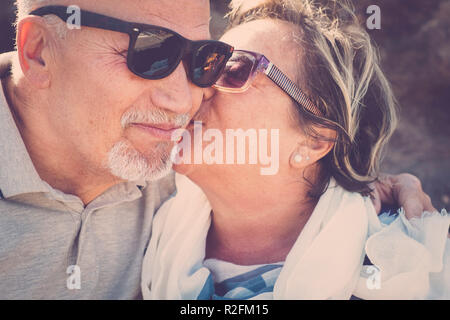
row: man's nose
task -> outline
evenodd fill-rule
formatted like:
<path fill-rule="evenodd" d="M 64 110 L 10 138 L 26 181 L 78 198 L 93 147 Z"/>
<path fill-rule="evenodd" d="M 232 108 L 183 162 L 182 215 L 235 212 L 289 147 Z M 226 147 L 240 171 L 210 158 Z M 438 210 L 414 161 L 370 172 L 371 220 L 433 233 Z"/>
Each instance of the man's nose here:
<path fill-rule="evenodd" d="M 203 94 L 202 89 L 195 86 L 189 81 L 185 68 L 181 62 L 180 64 L 172 74 L 165 78 L 154 82 L 152 93 L 151 92 L 152 103 L 154 107 L 177 114 L 192 114 L 197 111 L 201 103 Z"/>

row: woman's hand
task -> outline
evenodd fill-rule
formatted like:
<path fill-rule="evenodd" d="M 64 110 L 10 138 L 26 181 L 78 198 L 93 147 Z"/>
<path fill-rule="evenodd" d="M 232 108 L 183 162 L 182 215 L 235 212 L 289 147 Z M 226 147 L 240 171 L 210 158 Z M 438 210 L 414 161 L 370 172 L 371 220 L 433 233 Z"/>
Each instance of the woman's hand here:
<path fill-rule="evenodd" d="M 382 204 L 393 205 L 399 208 L 403 207 L 405 211 L 405 214 L 408 219 L 421 217 L 424 211 L 433 212 L 437 211 L 433 206 L 430 197 L 423 191 L 421 183 L 419 179 L 413 175 L 409 174 L 390 175 L 386 174 L 381 174 L 378 181 L 374 182 L 371 186 L 374 190 L 371 197 L 375 207 L 377 214 L 380 214 Z"/>

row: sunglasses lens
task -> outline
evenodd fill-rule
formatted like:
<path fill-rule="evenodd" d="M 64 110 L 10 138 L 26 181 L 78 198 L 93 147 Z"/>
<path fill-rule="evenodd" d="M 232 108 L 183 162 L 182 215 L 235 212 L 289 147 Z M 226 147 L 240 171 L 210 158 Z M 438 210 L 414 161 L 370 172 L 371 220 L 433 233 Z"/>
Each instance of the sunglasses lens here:
<path fill-rule="evenodd" d="M 240 89 L 244 87 L 251 77 L 255 66 L 256 60 L 252 55 L 244 53 L 240 53 L 236 51 L 230 59 L 226 65 L 225 69 L 221 76 L 216 83 L 219 87 L 233 89 Z"/>
<path fill-rule="evenodd" d="M 148 30 L 139 34 L 134 47 L 132 59 L 132 65 L 133 71 L 149 79 L 158 79 L 167 76 L 179 60 L 182 46 L 182 40 L 176 35 L 164 30 L 153 29 L 155 30 Z"/>
<path fill-rule="evenodd" d="M 230 56 L 231 51 L 231 47 L 221 42 L 210 42 L 200 46 L 194 54 L 192 69 L 192 82 L 201 87 L 207 87 L 211 86 L 215 83 L 222 72 Z"/>

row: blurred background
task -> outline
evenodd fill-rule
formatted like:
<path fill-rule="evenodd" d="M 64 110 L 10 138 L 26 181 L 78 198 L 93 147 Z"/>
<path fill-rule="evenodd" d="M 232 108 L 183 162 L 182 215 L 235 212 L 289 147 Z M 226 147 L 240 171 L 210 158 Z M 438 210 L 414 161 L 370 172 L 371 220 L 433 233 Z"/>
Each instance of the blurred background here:
<path fill-rule="evenodd" d="M 424 190 L 432 196 L 433 203 L 438 209 L 445 208 L 450 210 L 450 31 L 450 0 L 356 0 L 354 5 L 364 24 L 368 17 L 366 10 L 368 6 L 376 4 L 381 8 L 381 30 L 369 31 L 380 50 L 384 69 L 393 86 L 400 105 L 401 119 L 398 129 L 389 146 L 383 165 L 383 171 L 389 173 L 409 172 L 419 177 L 423 184 Z M 0 52 L 5 52 L 13 49 L 14 30 L 11 26 L 14 20 L 14 11 L 13 0 L 0 0 Z M 212 17 L 211 30 L 213 37 L 218 38 L 227 24 L 223 17 L 227 10 L 229 0 L 211 0 L 212 8 Z"/>

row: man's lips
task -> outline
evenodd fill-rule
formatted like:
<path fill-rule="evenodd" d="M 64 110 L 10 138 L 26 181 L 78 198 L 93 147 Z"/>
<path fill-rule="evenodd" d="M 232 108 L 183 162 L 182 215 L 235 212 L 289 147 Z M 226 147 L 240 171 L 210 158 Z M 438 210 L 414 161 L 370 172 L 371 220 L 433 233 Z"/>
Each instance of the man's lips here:
<path fill-rule="evenodd" d="M 146 132 L 161 140 L 166 140 L 171 141 L 173 136 L 174 132 L 179 129 L 182 129 L 182 127 L 177 127 L 172 124 L 154 124 L 136 123 L 132 123 L 131 126 L 145 131 Z"/>

